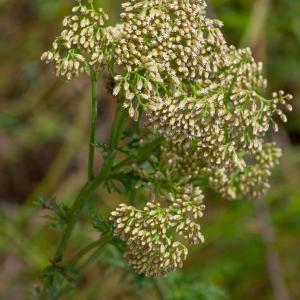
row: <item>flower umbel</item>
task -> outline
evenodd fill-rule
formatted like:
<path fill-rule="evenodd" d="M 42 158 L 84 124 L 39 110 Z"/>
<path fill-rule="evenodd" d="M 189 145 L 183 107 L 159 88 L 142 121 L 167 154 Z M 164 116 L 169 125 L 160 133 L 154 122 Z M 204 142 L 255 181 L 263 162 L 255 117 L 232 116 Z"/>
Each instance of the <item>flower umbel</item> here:
<path fill-rule="evenodd" d="M 62 23 L 63 27 L 63 31 L 55 40 L 52 45 L 52 49 L 44 53 L 41 58 L 48 63 L 54 62 L 57 76 L 66 78 L 68 80 L 78 76 L 83 73 L 91 74 L 91 71 L 96 72 L 102 71 L 110 62 L 111 58 L 111 53 L 114 42 L 118 35 L 119 31 L 119 25 L 114 28 L 104 26 L 109 16 L 104 12 L 102 8 L 96 9 L 92 0 L 85 4 L 84 1 L 78 1 L 78 5 L 73 8 L 70 16 L 65 17 Z"/>
<path fill-rule="evenodd" d="M 158 277 L 176 269 L 182 266 L 187 257 L 188 251 L 187 247 L 177 239 L 178 235 L 183 237 L 189 244 L 198 244 L 205 241 L 200 229 L 200 225 L 194 222 L 191 218 L 197 219 L 202 216 L 202 212 L 204 208 L 202 201 L 203 197 L 200 189 L 186 188 L 181 193 L 175 196 L 169 196 L 170 199 L 163 199 L 170 201 L 170 206 L 164 208 L 157 202 L 152 201 L 147 203 L 145 207 L 141 210 L 134 207 L 121 204 L 116 210 L 111 213 L 111 219 L 115 224 L 115 234 L 125 241 L 127 245 L 125 257 L 136 272 L 144 274 L 150 277 Z"/>

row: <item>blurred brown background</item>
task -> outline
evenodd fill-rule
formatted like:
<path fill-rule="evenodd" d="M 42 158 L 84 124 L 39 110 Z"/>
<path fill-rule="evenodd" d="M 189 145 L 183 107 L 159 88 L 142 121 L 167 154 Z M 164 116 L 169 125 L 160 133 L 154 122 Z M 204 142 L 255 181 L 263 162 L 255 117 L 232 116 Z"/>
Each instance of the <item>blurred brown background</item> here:
<path fill-rule="evenodd" d="M 61 27 L 61 19 L 70 12 L 75 0 L 0 0 L 0 229 L 0 299 L 27 299 L 39 276 L 41 269 L 46 265 L 54 250 L 59 232 L 49 227 L 47 218 L 32 204 L 38 196 L 56 196 L 59 201 L 63 200 L 69 204 L 85 179 L 86 167 L 90 86 L 87 78 L 81 78 L 67 84 L 55 78 L 52 69 L 42 64 L 39 59 L 42 52 L 46 50 Z M 251 46 L 257 59 L 264 61 L 270 90 L 282 89 L 294 95 L 294 111 L 289 116 L 289 121 L 274 138 L 283 147 L 284 153 L 281 166 L 276 169 L 273 178 L 273 186 L 266 198 L 268 206 L 266 213 L 270 215 L 275 236 L 270 242 L 263 242 L 264 233 L 260 230 L 259 219 L 251 202 L 228 202 L 215 198 L 207 204 L 207 214 L 202 221 L 203 230 L 207 238 L 205 246 L 194 248 L 183 272 L 209 291 L 189 298 L 182 291 L 171 299 L 276 299 L 276 286 L 272 286 L 267 266 L 268 256 L 274 250 L 279 254 L 281 266 L 280 277 L 284 278 L 284 294 L 280 300 L 300 299 L 300 99 L 300 0 L 211 0 L 210 13 L 225 22 L 224 31 L 228 41 L 236 45 Z M 105 260 L 90 272 L 80 284 L 81 289 L 69 299 L 156 299 L 150 286 L 133 284 L 131 279 L 121 280 L 123 272 L 119 267 L 110 270 Z M 108 133 L 115 103 L 105 92 L 105 83 L 100 83 L 101 93 L 99 122 L 97 136 L 104 139 Z M 100 190 L 96 196 L 100 209 L 108 212 L 119 200 L 117 195 L 108 196 Z M 111 24 L 118 22 L 121 0 L 111 0 L 101 2 L 111 17 Z M 77 232 L 73 248 L 93 238 L 95 234 L 87 222 Z M 115 261 L 122 262 L 121 258 L 114 257 Z M 102 157 L 98 152 L 98 165 Z M 220 289 L 220 294 L 213 289 Z"/>

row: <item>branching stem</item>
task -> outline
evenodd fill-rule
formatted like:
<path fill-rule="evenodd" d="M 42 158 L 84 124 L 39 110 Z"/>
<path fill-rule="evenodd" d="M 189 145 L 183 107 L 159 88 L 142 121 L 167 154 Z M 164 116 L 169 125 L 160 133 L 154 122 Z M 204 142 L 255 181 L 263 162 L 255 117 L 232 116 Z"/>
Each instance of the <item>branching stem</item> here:
<path fill-rule="evenodd" d="M 62 261 L 64 253 L 75 226 L 80 213 L 86 201 L 92 192 L 108 178 L 112 169 L 116 154 L 116 148 L 121 137 L 124 125 L 127 115 L 123 108 L 119 107 L 116 114 L 112 129 L 112 132 L 110 142 L 109 152 L 104 159 L 103 165 L 101 170 L 99 174 L 93 179 L 88 181 L 83 187 L 79 193 L 71 209 L 66 227 L 60 242 L 53 260 L 54 265 Z"/>
<path fill-rule="evenodd" d="M 140 162 L 147 158 L 162 142 L 162 137 L 158 138 L 143 146 L 134 154 L 126 158 L 118 164 L 115 164 L 117 149 L 118 145 L 123 133 L 128 117 L 127 111 L 119 104 L 112 127 L 108 150 L 104 155 L 104 160 L 100 171 L 98 175 L 94 175 L 94 153 L 95 135 L 97 116 L 97 82 L 95 76 L 92 79 L 92 112 L 91 131 L 89 149 L 89 178 L 80 191 L 71 208 L 68 216 L 67 223 L 59 243 L 55 254 L 52 263 L 54 267 L 76 266 L 81 259 L 91 251 L 95 249 L 89 258 L 79 268 L 79 275 L 97 259 L 104 246 L 114 238 L 110 235 L 104 236 L 99 240 L 92 243 L 79 251 L 68 263 L 64 264 L 63 261 L 64 254 L 81 212 L 87 200 L 94 191 L 103 183 L 119 170 L 135 162 Z M 42 299 L 47 299 L 47 291 L 50 286 L 45 284 L 42 294 Z M 70 287 L 73 283 L 69 283 L 61 290 L 59 294 Z"/>

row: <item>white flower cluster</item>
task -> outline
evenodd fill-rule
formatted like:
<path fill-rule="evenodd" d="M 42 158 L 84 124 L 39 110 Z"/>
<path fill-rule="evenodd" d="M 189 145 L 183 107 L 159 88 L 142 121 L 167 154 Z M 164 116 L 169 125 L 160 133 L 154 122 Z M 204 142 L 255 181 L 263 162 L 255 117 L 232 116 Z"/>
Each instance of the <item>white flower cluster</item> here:
<path fill-rule="evenodd" d="M 120 25 L 113 28 L 110 27 L 104 28 L 105 23 L 108 19 L 102 8 L 96 9 L 91 1 L 85 4 L 78 0 L 78 5 L 73 8 L 70 16 L 65 17 L 62 24 L 63 28 L 61 35 L 56 38 L 52 45 L 52 49 L 42 54 L 41 59 L 48 63 L 53 62 L 56 68 L 56 75 L 70 80 L 84 73 L 90 74 L 92 70 L 96 72 L 103 69 L 109 62 L 111 54 L 111 49 L 114 42 L 120 32 Z"/>
<path fill-rule="evenodd" d="M 241 171 L 233 172 L 228 174 L 224 169 L 222 169 L 216 171 L 208 168 L 202 171 L 207 173 L 211 187 L 218 191 L 224 198 L 231 199 L 254 199 L 263 197 L 270 187 L 269 179 L 270 181 L 271 172 L 275 165 L 277 165 L 282 154 L 281 149 L 277 147 L 274 143 L 265 143 L 262 150 L 257 152 L 254 156 L 254 161 Z"/>
<path fill-rule="evenodd" d="M 230 172 L 227 168 L 212 169 L 199 151 L 195 151 L 196 146 L 181 146 L 168 142 L 162 145 L 158 154 L 151 157 L 150 162 L 151 168 L 147 165 L 133 167 L 141 178 L 136 188 L 144 188 L 155 195 L 152 199 L 160 199 L 148 202 L 142 210 L 123 204 L 111 213 L 111 219 L 115 225 L 115 234 L 125 241 L 127 246 L 126 258 L 135 271 L 153 277 L 164 275 L 181 266 L 188 253 L 187 248 L 175 238 L 181 238 L 191 245 L 204 242 L 204 237 L 196 220 L 202 217 L 205 207 L 203 203 L 204 196 L 201 187 L 210 188 L 221 194 L 224 198 L 231 199 L 258 198 L 263 196 L 270 187 L 269 182 L 272 168 L 279 162 L 281 151 L 274 143 L 264 143 L 263 148 L 255 153 L 252 157 L 248 157 L 249 162 L 246 168 L 242 170 L 232 168 Z"/>
<path fill-rule="evenodd" d="M 121 93 L 125 100 L 126 105 L 133 111 L 132 104 L 134 108 L 145 103 L 154 96 L 162 96 L 166 92 L 172 94 L 173 88 L 168 87 L 178 85 L 183 80 L 205 80 L 215 71 L 226 63 L 224 55 L 226 43 L 220 30 L 221 22 L 217 20 L 211 20 L 205 17 L 205 9 L 206 5 L 203 0 L 173 1 L 166 0 L 162 1 L 152 0 L 148 1 L 133 1 L 124 3 L 122 16 L 124 25 L 123 34 L 115 50 L 116 62 L 124 67 L 126 75 L 116 77 L 117 85 L 115 95 Z"/>
<path fill-rule="evenodd" d="M 204 237 L 200 230 L 200 225 L 193 221 L 203 216 L 203 211 L 205 208 L 203 201 L 204 197 L 202 191 L 199 187 L 195 187 L 191 185 L 186 185 L 182 190 L 173 200 L 171 205 L 170 210 L 176 213 L 171 220 L 173 221 L 172 225 L 174 225 L 176 233 L 180 235 L 191 245 L 196 245 L 204 242 Z"/>
<path fill-rule="evenodd" d="M 150 64 L 152 69 L 161 73 L 165 72 L 172 76 L 181 79 L 187 79 L 205 78 L 206 74 L 206 65 L 210 65 L 212 56 L 215 58 L 216 66 L 223 63 L 222 54 L 220 50 L 226 44 L 219 29 L 222 25 L 220 21 L 216 20 L 211 20 L 205 17 L 205 9 L 206 5 L 203 0 L 197 0 L 183 1 L 175 0 L 171 1 L 167 0 L 162 1 L 151 0 L 147 1 L 132 1 L 123 4 L 123 12 L 121 15 L 124 22 L 124 33 L 116 50 L 117 62 L 125 67 L 129 72 L 143 68 L 148 69 Z"/>
<path fill-rule="evenodd" d="M 254 61 L 250 49 L 237 49 L 227 44 L 220 30 L 222 24 L 217 20 L 210 20 L 205 15 L 206 4 L 203 0 L 175 1 L 166 0 L 162 1 L 151 0 L 147 1 L 132 1 L 124 4 L 122 14 L 124 25 L 120 40 L 115 50 L 116 61 L 125 68 L 124 74 L 115 76 L 116 86 L 113 94 L 124 98 L 124 106 L 129 108 L 129 115 L 138 120 L 140 106 L 144 109 L 149 119 L 149 127 L 162 134 L 169 140 L 178 145 L 196 143 L 198 150 L 209 162 L 211 167 L 243 170 L 247 165 L 243 156 L 244 151 L 253 154 L 262 149 L 264 136 L 271 125 L 277 131 L 276 114 L 285 122 L 287 118 L 282 109 L 291 110 L 291 95 L 286 95 L 281 91 L 268 98 L 261 96 L 268 84 L 263 76 L 262 64 Z"/>
<path fill-rule="evenodd" d="M 158 170 L 160 178 L 164 178 L 165 174 L 170 174 L 170 178 L 177 180 L 184 184 L 192 184 L 196 187 L 207 187 L 215 191 L 227 199 L 233 200 L 246 198 L 251 199 L 263 197 L 270 187 L 270 182 L 271 170 L 277 165 L 282 154 L 281 149 L 277 147 L 275 143 L 264 143 L 263 148 L 247 158 L 248 163 L 246 167 L 241 170 L 237 169 L 218 168 L 210 167 L 206 160 L 202 155 L 201 152 L 195 151 L 195 146 L 183 147 L 170 143 L 162 147 L 159 160 L 162 162 L 162 167 Z M 150 181 L 154 182 L 153 178 L 145 176 L 145 173 L 142 178 L 146 178 Z M 163 167 L 166 171 L 161 171 Z"/>
<path fill-rule="evenodd" d="M 135 271 L 150 277 L 156 277 L 164 275 L 182 266 L 187 257 L 188 251 L 185 245 L 178 240 L 175 236 L 179 235 L 190 244 L 198 244 L 204 241 L 204 238 L 200 231 L 200 225 L 192 220 L 201 217 L 204 207 L 202 203 L 203 195 L 199 188 L 187 188 L 175 196 L 166 197 L 164 200 L 171 203 L 164 209 L 158 202 L 152 201 L 147 203 L 142 211 L 134 207 L 121 204 L 116 210 L 111 213 L 111 219 L 115 224 L 115 235 L 126 241 L 127 247 L 125 258 Z"/>
<path fill-rule="evenodd" d="M 247 166 L 243 156 L 243 152 L 255 153 L 263 148 L 263 139 L 271 123 L 276 131 L 278 129 L 274 116 L 276 114 L 285 122 L 286 117 L 281 108 L 292 109 L 289 101 L 293 98 L 289 95 L 285 95 L 282 91 L 273 94 L 272 98 L 266 99 L 256 91 L 265 84 L 258 71 L 262 68 L 258 65 L 250 61 L 240 61 L 240 71 L 230 67 L 225 73 L 219 75 L 219 80 L 214 80 L 208 85 L 197 82 L 191 82 L 182 85 L 182 91 L 177 91 L 167 98 L 153 97 L 147 106 L 149 121 L 149 126 L 162 134 L 169 140 L 180 145 L 196 143 L 198 149 L 210 164 L 210 167 L 231 169 L 236 168 L 241 170 Z M 236 71 L 240 74 L 235 78 Z M 253 88 L 246 88 L 247 84 Z"/>
<path fill-rule="evenodd" d="M 167 235 L 167 231 L 170 223 L 168 213 L 157 205 L 149 201 L 143 210 L 138 210 L 131 206 L 121 205 L 111 214 L 111 218 L 116 224 L 115 234 L 128 243 L 125 257 L 129 263 L 137 273 L 142 273 L 150 277 L 157 277 L 177 268 L 178 266 L 182 266 L 183 261 L 187 258 L 188 249 L 182 244 L 171 240 Z"/>

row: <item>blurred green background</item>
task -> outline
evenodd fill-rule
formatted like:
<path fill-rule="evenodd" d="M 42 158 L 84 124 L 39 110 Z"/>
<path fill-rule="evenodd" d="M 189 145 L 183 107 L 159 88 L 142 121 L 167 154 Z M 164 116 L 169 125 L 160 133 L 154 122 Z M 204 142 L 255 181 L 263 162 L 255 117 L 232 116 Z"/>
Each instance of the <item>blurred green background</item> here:
<path fill-rule="evenodd" d="M 38 196 L 55 197 L 60 201 L 71 203 L 74 196 L 85 180 L 89 113 L 89 82 L 87 78 L 81 78 L 67 84 L 55 78 L 52 69 L 43 65 L 39 60 L 41 53 L 47 49 L 55 35 L 60 31 L 62 17 L 69 13 L 75 1 L 71 0 L 0 0 L 0 209 L 0 299 L 27 299 L 39 279 L 41 270 L 47 265 L 54 250 L 60 232 L 49 225 L 48 213 L 38 209 L 32 204 Z M 215 198 L 207 202 L 206 216 L 201 220 L 206 242 L 203 246 L 193 248 L 184 269 L 158 282 L 166 295 L 166 299 L 202 299 L 206 300 L 229 299 L 237 300 L 300 299 L 300 41 L 300 0 L 211 0 L 209 14 L 216 16 L 224 22 L 224 32 L 228 41 L 237 46 L 251 46 L 257 59 L 264 61 L 270 90 L 282 89 L 294 95 L 294 111 L 289 116 L 289 122 L 273 137 L 283 148 L 284 156 L 272 179 L 272 188 L 266 198 L 267 207 L 255 207 L 252 202 L 230 202 Z M 109 247 L 100 262 L 80 281 L 78 291 L 65 299 L 157 299 L 156 294 L 149 282 L 130 273 L 125 277 L 126 265 L 118 253 Z M 105 139 L 108 134 L 115 103 L 105 92 L 104 82 L 101 86 L 100 113 L 97 136 Z M 87 217 L 83 215 L 82 226 L 78 227 L 70 249 L 70 254 L 83 244 L 93 239 L 97 234 L 90 226 Z M 108 213 L 120 200 L 118 195 L 108 195 L 99 189 L 90 203 L 96 203 L 97 208 Z M 111 16 L 111 24 L 117 24 L 121 0 L 102 0 L 102 4 Z M 281 270 L 274 269 L 275 281 L 283 277 L 285 282 L 273 285 L 268 267 L 275 261 L 279 255 Z M 260 221 L 269 215 L 272 226 L 266 220 L 260 227 Z M 101 153 L 96 161 L 101 165 Z M 285 288 L 280 297 L 280 286 Z"/>

